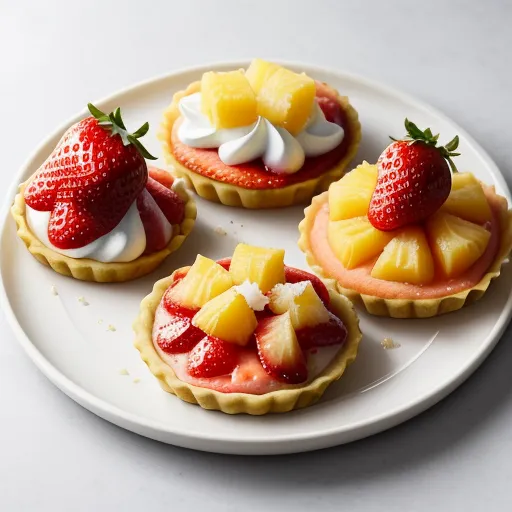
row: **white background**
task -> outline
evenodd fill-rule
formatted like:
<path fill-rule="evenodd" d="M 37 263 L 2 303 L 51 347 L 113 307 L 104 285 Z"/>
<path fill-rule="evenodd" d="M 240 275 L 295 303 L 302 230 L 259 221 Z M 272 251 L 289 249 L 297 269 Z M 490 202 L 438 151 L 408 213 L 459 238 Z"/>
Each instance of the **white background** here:
<path fill-rule="evenodd" d="M 85 104 L 138 81 L 179 68 L 221 60 L 259 57 L 301 61 L 358 73 L 396 87 L 431 103 L 467 129 L 491 154 L 511 185 L 512 137 L 510 123 L 512 84 L 512 3 L 507 1 L 364 1 L 320 0 L 196 1 L 14 1 L 0 0 L 0 180 L 4 192 L 18 168 L 41 139 Z M 384 511 L 399 510 L 504 511 L 512 509 L 512 384 L 512 332 L 510 328 L 489 359 L 462 388 L 428 412 L 398 428 L 352 445 L 302 455 L 265 458 L 248 458 L 203 454 L 160 444 L 119 429 L 90 414 L 59 392 L 35 369 L 16 342 L 4 318 L 0 314 L 0 511 L 17 511 L 191 510 L 234 511 L 333 510 Z"/>

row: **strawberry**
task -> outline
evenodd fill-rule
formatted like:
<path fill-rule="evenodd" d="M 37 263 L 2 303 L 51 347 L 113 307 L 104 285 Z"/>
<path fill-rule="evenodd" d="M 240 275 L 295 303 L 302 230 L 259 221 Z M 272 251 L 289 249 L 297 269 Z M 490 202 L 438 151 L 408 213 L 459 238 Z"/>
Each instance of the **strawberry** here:
<path fill-rule="evenodd" d="M 153 178 L 149 177 L 146 186 L 146 188 L 158 205 L 170 224 L 179 224 L 183 221 L 185 205 L 184 201 L 172 190 L 168 188 Z"/>
<path fill-rule="evenodd" d="M 195 347 L 189 355 L 188 364 L 188 371 L 191 376 L 198 378 L 210 378 L 229 374 L 235 369 L 238 364 L 240 350 L 237 345 L 223 341 L 217 338 L 210 336 L 205 336 Z"/>
<path fill-rule="evenodd" d="M 330 313 L 329 321 L 312 327 L 305 327 L 296 331 L 297 340 L 302 349 L 308 349 L 314 347 L 321 347 L 342 344 L 346 341 L 347 333 L 347 329 L 341 320 L 333 314 Z"/>
<path fill-rule="evenodd" d="M 147 169 L 145 158 L 154 159 L 137 139 L 147 133 L 149 126 L 147 122 L 133 134 L 128 133 L 122 120 L 120 108 L 107 116 L 89 103 L 89 110 L 92 115 L 75 124 L 67 130 L 52 153 L 37 171 L 25 191 L 25 203 L 35 210 L 51 212 L 48 230 L 49 241 L 59 249 L 70 249 L 82 247 L 111 231 L 122 219 L 132 204 L 145 187 L 147 179 Z"/>
<path fill-rule="evenodd" d="M 451 176 L 450 167 L 454 173 L 456 169 L 450 157 L 460 155 L 454 152 L 458 146 L 459 140 L 457 136 L 445 146 L 437 147 L 438 135 L 433 135 L 429 128 L 422 131 L 413 123 L 406 119 L 405 126 L 408 136 L 403 140 L 396 140 L 388 146 L 378 159 L 378 176 L 377 185 L 370 202 L 368 217 L 374 227 L 382 231 L 391 231 L 407 225 L 419 222 L 436 212 L 446 200 L 451 190 Z"/>
<path fill-rule="evenodd" d="M 287 283 L 295 283 L 305 281 L 310 281 L 315 291 L 322 301 L 326 307 L 330 302 L 330 298 L 329 293 L 326 287 L 322 281 L 316 276 L 306 271 L 291 267 L 285 266 L 285 278 Z"/>
<path fill-rule="evenodd" d="M 164 352 L 172 354 L 186 353 L 190 351 L 205 337 L 205 333 L 191 324 L 191 317 L 175 313 L 169 322 L 159 327 L 156 336 L 156 341 L 158 345 Z"/>
<path fill-rule="evenodd" d="M 297 339 L 292 324 L 289 311 L 281 315 L 270 317 L 261 321 L 255 331 L 255 336 L 260 360 L 263 367 L 268 374 L 275 379 L 288 384 L 295 384 L 303 382 L 307 379 L 308 373 L 305 358 Z"/>
<path fill-rule="evenodd" d="M 146 245 L 145 254 L 147 254 L 161 250 L 166 246 L 169 240 L 166 236 L 172 234 L 172 228 L 158 206 L 156 202 L 148 191 L 144 189 L 137 198 L 137 206 L 144 228 L 146 236 Z"/>
<path fill-rule="evenodd" d="M 148 171 L 149 177 L 157 181 L 161 184 L 170 189 L 174 182 L 174 177 L 167 171 L 154 167 L 148 167 Z"/>

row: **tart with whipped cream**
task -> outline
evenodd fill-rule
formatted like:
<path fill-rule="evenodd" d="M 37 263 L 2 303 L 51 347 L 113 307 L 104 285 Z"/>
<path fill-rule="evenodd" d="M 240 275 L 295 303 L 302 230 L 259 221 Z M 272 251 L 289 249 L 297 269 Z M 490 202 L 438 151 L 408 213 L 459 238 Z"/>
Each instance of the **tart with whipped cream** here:
<path fill-rule="evenodd" d="M 299 227 L 301 235 L 299 245 L 306 254 L 308 262 L 317 274 L 337 280 L 340 291 L 375 315 L 403 318 L 426 318 L 457 310 L 481 298 L 488 288 L 491 281 L 500 275 L 501 266 L 512 249 L 512 215 L 505 198 L 498 195 L 494 187 L 481 183 L 471 172 L 457 172 L 450 157 L 457 156 L 458 137 L 442 147 L 437 146 L 438 137 L 406 120 L 407 138 L 391 143 L 374 166 L 365 162 L 330 186 L 329 191 L 314 198 Z"/>
<path fill-rule="evenodd" d="M 165 391 L 172 393 L 187 402 L 228 413 L 265 414 L 271 412 L 284 412 L 310 405 L 319 399 L 329 384 L 340 378 L 348 364 L 355 359 L 361 335 L 357 317 L 349 300 L 337 292 L 330 283 L 325 284 L 313 275 L 284 265 L 284 251 L 239 244 L 231 258 L 216 262 L 199 255 L 192 266 L 176 270 L 171 276 L 156 283 L 152 292 L 142 301 L 140 314 L 134 324 L 136 336 L 135 345 L 142 357 Z"/>
<path fill-rule="evenodd" d="M 246 71 L 238 70 L 223 73 L 206 72 L 200 81 L 190 84 L 187 89 L 176 93 L 170 106 L 166 109 L 160 137 L 163 143 L 164 155 L 173 174 L 186 178 L 201 197 L 227 205 L 254 208 L 282 207 L 307 201 L 316 193 L 327 189 L 330 183 L 341 177 L 357 150 L 362 135 L 357 113 L 346 96 L 341 96 L 330 86 L 272 63 L 256 58 Z"/>
<path fill-rule="evenodd" d="M 31 178 L 21 185 L 11 210 L 18 227 L 18 235 L 36 259 L 61 274 L 88 281 L 110 282 L 131 280 L 151 272 L 172 252 L 180 246 L 193 227 L 196 215 L 196 206 L 182 180 L 177 180 L 169 172 L 147 166 L 146 159 L 154 159 L 138 140 L 150 129 L 147 122 L 133 134 L 128 133 L 121 117 L 120 109 L 107 115 L 89 103 L 90 116 L 70 127 L 65 133 L 51 154 Z"/>

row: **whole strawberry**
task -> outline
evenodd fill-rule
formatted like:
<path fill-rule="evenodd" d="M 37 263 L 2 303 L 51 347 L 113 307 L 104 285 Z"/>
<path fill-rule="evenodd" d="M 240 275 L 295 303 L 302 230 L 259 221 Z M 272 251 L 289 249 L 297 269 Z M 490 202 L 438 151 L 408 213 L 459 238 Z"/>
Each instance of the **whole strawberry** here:
<path fill-rule="evenodd" d="M 406 119 L 404 124 L 408 135 L 402 140 L 396 140 L 388 146 L 378 159 L 378 178 L 376 188 L 371 199 L 368 214 L 369 220 L 374 227 L 382 231 L 388 231 L 419 222 L 436 212 L 446 200 L 451 190 L 451 171 L 457 172 L 451 158 L 460 154 L 455 152 L 459 143 L 458 136 L 444 146 L 437 147 L 438 135 L 433 135 L 429 128 L 423 131 L 413 123 Z"/>
<path fill-rule="evenodd" d="M 85 246 L 109 232 L 119 223 L 146 185 L 148 174 L 145 158 L 154 159 L 137 140 L 148 132 L 149 126 L 147 122 L 133 134 L 128 133 L 121 116 L 120 108 L 107 115 L 89 103 L 90 116 L 70 127 L 63 136 L 50 156 L 38 170 L 27 187 L 24 195 L 26 204 L 35 210 L 50 212 L 48 231 L 49 241 L 58 249 L 72 249 Z"/>

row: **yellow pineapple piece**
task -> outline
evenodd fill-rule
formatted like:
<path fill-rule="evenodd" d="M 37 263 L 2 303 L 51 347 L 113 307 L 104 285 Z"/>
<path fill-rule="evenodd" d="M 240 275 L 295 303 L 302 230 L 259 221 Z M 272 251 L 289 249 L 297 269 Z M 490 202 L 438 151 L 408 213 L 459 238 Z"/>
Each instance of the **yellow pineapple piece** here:
<path fill-rule="evenodd" d="M 262 293 L 266 293 L 278 283 L 285 283 L 284 266 L 284 257 L 285 251 L 281 249 L 274 249 L 258 247 L 240 243 L 235 249 L 231 262 L 230 271 L 234 284 L 239 285 L 246 281 L 257 284 Z"/>
<path fill-rule="evenodd" d="M 196 309 L 200 308 L 211 299 L 221 294 L 233 286 L 232 278 L 229 272 L 212 260 L 201 255 L 198 255 L 194 263 L 184 278 L 173 288 L 169 292 L 169 298 L 185 307 L 192 309 Z"/>
<path fill-rule="evenodd" d="M 237 344 L 243 346 L 247 344 L 258 323 L 254 312 L 249 306 L 243 295 L 237 292 L 236 288 L 232 288 L 207 302 L 195 315 L 192 320 L 192 324 L 200 329 L 209 335 L 219 338 L 225 341 Z"/>
<path fill-rule="evenodd" d="M 490 234 L 487 230 L 480 226 L 444 212 L 438 212 L 428 220 L 426 226 L 428 237 L 435 261 L 446 276 L 450 278 L 459 276 L 467 270 L 482 256 L 489 242 Z"/>
<path fill-rule="evenodd" d="M 278 65 L 258 58 L 252 61 L 250 65 L 245 74 L 252 88 L 256 94 L 258 94 L 262 86 L 270 77 L 274 72 L 282 67 Z"/>
<path fill-rule="evenodd" d="M 370 202 L 373 193 L 376 187 L 377 179 L 377 166 L 364 162 L 363 163 L 341 178 L 339 181 L 332 183 L 329 189 L 329 213 L 331 221 L 344 220 L 367 215 Z"/>
<path fill-rule="evenodd" d="M 279 68 L 270 74 L 269 78 L 262 84 L 257 95 L 258 114 L 266 118 L 274 125 L 283 127 L 294 136 L 303 128 L 311 113 L 316 93 L 315 81 L 304 74 L 298 74 L 284 68 Z"/>
<path fill-rule="evenodd" d="M 482 224 L 490 220 L 492 216 L 490 207 L 487 200 L 481 184 L 472 173 L 457 173 L 452 175 L 452 185 L 450 195 L 442 207 L 442 210 L 471 222 Z"/>
<path fill-rule="evenodd" d="M 386 245 L 382 253 L 376 262 L 371 273 L 372 277 L 389 281 L 394 281 L 419 285 L 430 283 L 434 277 L 434 262 L 428 242 L 423 229 L 415 226 L 405 228 Z"/>
<path fill-rule="evenodd" d="M 289 312 L 293 327 L 297 330 L 306 327 L 311 327 L 329 321 L 329 313 L 322 301 L 315 291 L 310 281 L 304 281 L 295 283 L 277 284 L 271 291 L 269 298 L 269 306 L 272 312 L 279 315 L 284 313 Z"/>
<path fill-rule="evenodd" d="M 239 70 L 225 73 L 210 72 L 204 73 L 201 82 L 201 107 L 202 111 L 216 128 L 231 128 L 249 125 L 257 120 L 257 109 L 256 96 L 243 72 Z"/>
<path fill-rule="evenodd" d="M 379 254 L 387 244 L 394 237 L 393 233 L 378 230 L 372 226 L 367 217 L 357 217 L 353 219 L 334 221 L 329 221 L 328 226 L 328 240 L 331 248 L 344 267 L 348 269 L 352 269 L 364 263 Z"/>

